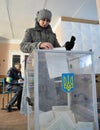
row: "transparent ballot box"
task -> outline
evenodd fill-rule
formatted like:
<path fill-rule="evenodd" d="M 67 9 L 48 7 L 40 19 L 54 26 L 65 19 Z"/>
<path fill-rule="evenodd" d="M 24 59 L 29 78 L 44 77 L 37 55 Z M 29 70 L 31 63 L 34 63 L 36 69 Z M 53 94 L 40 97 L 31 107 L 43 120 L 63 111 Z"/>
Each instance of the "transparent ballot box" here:
<path fill-rule="evenodd" d="M 93 52 L 79 52 L 60 50 L 39 50 L 39 49 L 33 51 L 28 58 L 27 63 L 26 71 L 27 83 L 27 93 L 28 103 L 27 107 L 28 111 L 28 130 L 99 130 L 98 125 L 97 105 L 96 92 L 95 77 L 93 63 Z"/>

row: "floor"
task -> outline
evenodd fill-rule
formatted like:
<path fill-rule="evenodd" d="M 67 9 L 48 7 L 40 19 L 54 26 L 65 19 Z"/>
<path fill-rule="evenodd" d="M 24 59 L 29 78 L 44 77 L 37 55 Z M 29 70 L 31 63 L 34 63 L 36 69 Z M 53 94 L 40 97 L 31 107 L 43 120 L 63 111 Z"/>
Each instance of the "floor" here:
<path fill-rule="evenodd" d="M 2 96 L 0 93 L 0 130 L 27 130 L 27 117 L 21 114 L 20 115 L 20 111 L 15 109 L 11 112 L 7 112 L 6 110 L 2 110 Z M 5 100 L 5 105 L 6 103 L 6 98 Z"/>

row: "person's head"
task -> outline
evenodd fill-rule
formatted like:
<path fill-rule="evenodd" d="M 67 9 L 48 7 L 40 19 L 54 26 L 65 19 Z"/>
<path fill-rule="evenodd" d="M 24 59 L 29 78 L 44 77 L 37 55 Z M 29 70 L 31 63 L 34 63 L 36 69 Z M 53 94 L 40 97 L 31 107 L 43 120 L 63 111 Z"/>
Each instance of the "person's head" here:
<path fill-rule="evenodd" d="M 15 63 L 14 67 L 19 71 L 21 70 L 21 64 L 19 63 Z"/>
<path fill-rule="evenodd" d="M 47 27 L 51 21 L 52 14 L 51 11 L 50 11 L 47 9 L 43 9 L 37 12 L 37 21 L 41 27 Z"/>

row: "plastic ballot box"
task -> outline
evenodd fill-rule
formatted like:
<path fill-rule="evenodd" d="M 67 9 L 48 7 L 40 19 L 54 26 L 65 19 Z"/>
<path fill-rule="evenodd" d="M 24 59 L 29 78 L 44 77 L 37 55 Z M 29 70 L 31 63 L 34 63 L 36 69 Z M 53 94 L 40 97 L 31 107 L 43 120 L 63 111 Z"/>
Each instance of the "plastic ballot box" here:
<path fill-rule="evenodd" d="M 38 49 L 33 51 L 30 55 L 27 60 L 26 71 L 26 77 L 27 97 L 28 101 L 27 105 L 28 115 L 28 130 L 99 130 L 98 125 L 97 103 L 96 91 L 95 76 L 94 71 L 93 56 L 93 52 L 80 52 L 76 51 L 56 50 L 42 50 Z"/>

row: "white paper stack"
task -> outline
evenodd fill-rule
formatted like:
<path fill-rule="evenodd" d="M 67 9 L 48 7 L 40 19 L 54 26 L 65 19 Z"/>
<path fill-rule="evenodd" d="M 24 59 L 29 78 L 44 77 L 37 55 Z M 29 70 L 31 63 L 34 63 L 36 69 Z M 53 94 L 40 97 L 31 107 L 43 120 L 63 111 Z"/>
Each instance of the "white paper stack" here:
<path fill-rule="evenodd" d="M 40 112 L 39 119 L 40 126 L 40 130 L 94 130 L 94 126 L 93 122 L 80 122 L 76 123 L 75 121 L 75 117 L 73 112 L 70 110 L 69 106 L 53 106 L 52 109 L 52 111 L 44 112 Z"/>

